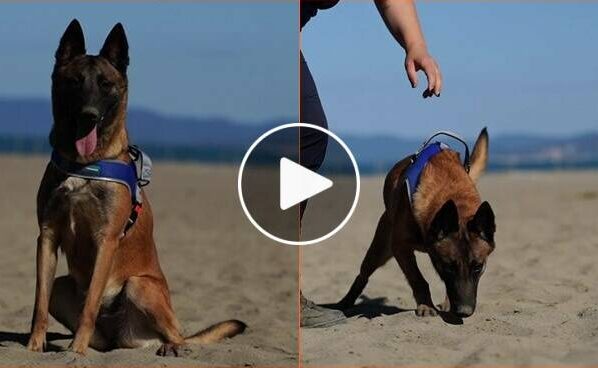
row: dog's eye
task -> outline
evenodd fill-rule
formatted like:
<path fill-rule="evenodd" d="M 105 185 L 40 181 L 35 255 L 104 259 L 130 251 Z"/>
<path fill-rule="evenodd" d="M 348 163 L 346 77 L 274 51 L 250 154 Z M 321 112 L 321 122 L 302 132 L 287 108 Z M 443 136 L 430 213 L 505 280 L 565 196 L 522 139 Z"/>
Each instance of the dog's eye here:
<path fill-rule="evenodd" d="M 98 82 L 101 88 L 105 90 L 110 90 L 114 85 L 115 84 L 105 78 L 101 78 Z"/>
<path fill-rule="evenodd" d="M 483 240 L 487 242 L 489 242 L 489 240 L 484 231 L 482 231 L 478 233 L 478 236 Z"/>
<path fill-rule="evenodd" d="M 450 274 L 457 274 L 458 270 L 458 266 L 457 262 L 451 262 L 445 266 L 445 271 Z"/>
<path fill-rule="evenodd" d="M 66 77 L 65 80 L 68 86 L 72 88 L 79 87 L 82 83 L 82 78 L 75 76 L 71 77 Z"/>
<path fill-rule="evenodd" d="M 480 263 L 474 262 L 471 266 L 471 272 L 476 275 L 480 274 L 483 272 L 484 268 L 484 263 Z"/>

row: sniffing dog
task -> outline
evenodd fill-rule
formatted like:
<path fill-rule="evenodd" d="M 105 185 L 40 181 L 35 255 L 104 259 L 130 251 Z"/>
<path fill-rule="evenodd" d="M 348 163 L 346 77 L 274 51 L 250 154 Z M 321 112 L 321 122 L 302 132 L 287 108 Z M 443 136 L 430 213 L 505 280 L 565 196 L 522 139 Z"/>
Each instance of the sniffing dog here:
<path fill-rule="evenodd" d="M 360 271 L 347 294 L 336 306 L 343 310 L 352 306 L 363 290 L 372 274 L 394 256 L 407 279 L 417 304 L 416 315 L 421 316 L 437 315 L 437 310 L 432 301 L 428 284 L 418 268 L 414 251 L 427 252 L 436 271 L 444 282 L 446 289 L 445 302 L 438 306 L 438 310 L 450 312 L 462 318 L 471 316 L 475 310 L 478 282 L 485 269 L 487 258 L 495 248 L 494 236 L 496 228 L 493 210 L 487 202 L 482 202 L 475 183 L 485 169 L 488 157 L 489 136 L 484 128 L 476 141 L 471 158 L 471 165 L 464 166 L 460 161 L 459 153 L 450 149 L 442 149 L 429 160 L 421 172 L 418 185 L 410 203 L 409 185 L 404 185 L 407 168 L 412 162 L 412 157 L 408 157 L 397 163 L 386 177 L 383 194 L 385 210 L 380 219 L 372 242 L 361 265 Z"/>
<path fill-rule="evenodd" d="M 131 212 L 131 189 L 117 182 L 85 179 L 67 175 L 51 162 L 47 167 L 39 188 L 37 199 L 37 214 L 39 229 L 37 244 L 37 280 L 29 350 L 41 352 L 44 348 L 49 314 L 75 334 L 70 349 L 83 355 L 89 346 L 99 350 L 140 347 L 155 343 L 161 346 L 157 353 L 161 355 L 178 354 L 178 348 L 185 343 L 209 343 L 244 332 L 245 323 L 235 320 L 224 321 L 188 337 L 183 337 L 171 305 L 168 286 L 160 266 L 154 241 L 152 211 L 145 193 L 141 190 L 143 208 L 132 227 L 125 231 Z M 50 135 L 51 146 L 62 159 L 81 166 L 104 160 L 130 162 L 128 137 L 125 125 L 128 92 L 127 67 L 129 63 L 128 44 L 123 26 L 119 23 L 111 30 L 98 56 L 87 55 L 82 28 L 77 20 L 73 20 L 62 37 L 55 55 L 56 60 L 52 76 L 52 103 L 54 123 Z M 67 257 L 68 275 L 54 279 L 59 247 Z"/>

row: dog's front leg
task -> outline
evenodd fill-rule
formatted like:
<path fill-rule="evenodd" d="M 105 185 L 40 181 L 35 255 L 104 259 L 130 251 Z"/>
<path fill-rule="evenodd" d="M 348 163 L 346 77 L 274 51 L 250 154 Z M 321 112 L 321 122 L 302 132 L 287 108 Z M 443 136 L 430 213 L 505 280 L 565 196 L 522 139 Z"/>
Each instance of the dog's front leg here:
<path fill-rule="evenodd" d="M 83 309 L 79 318 L 78 326 L 71 347 L 74 352 L 84 354 L 88 346 L 94 331 L 96 319 L 100 308 L 102 299 L 109 276 L 113 261 L 113 257 L 119 242 L 118 237 L 110 237 L 99 242 L 99 244 L 90 285 L 88 290 Z"/>
<path fill-rule="evenodd" d="M 45 344 L 46 333 L 48 325 L 48 315 L 49 303 L 56 270 L 58 242 L 55 237 L 55 232 L 47 226 L 41 226 L 40 234 L 37 240 L 36 271 L 37 272 L 36 281 L 35 304 L 33 313 L 30 338 L 27 347 L 30 351 L 42 351 Z"/>
<path fill-rule="evenodd" d="M 417 304 L 416 315 L 421 316 L 433 316 L 437 314 L 432 301 L 428 283 L 427 283 L 418 267 L 415 255 L 413 250 L 400 250 L 395 253 L 395 257 L 407 279 L 412 291 Z"/>
<path fill-rule="evenodd" d="M 360 295 L 367 284 L 369 278 L 377 269 L 385 264 L 393 256 L 389 244 L 389 235 L 390 225 L 386 211 L 380 219 L 372 242 L 361 265 L 359 274 L 354 281 L 349 291 L 346 295 L 337 305 L 342 311 L 354 305 L 355 301 Z"/>

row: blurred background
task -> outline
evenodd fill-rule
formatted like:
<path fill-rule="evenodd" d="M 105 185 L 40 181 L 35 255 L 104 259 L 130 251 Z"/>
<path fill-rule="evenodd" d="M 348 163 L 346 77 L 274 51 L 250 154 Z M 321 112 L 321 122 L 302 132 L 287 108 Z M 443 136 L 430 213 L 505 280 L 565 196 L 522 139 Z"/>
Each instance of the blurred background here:
<path fill-rule="evenodd" d="M 598 3 L 476 3 L 448 4 L 423 2 L 417 6 L 430 50 L 440 63 L 444 77 L 444 90 L 440 99 L 422 100 L 423 74 L 419 89 L 411 90 L 403 69 L 404 53 L 388 33 L 372 2 L 343 1 L 330 11 L 323 11 L 302 30 L 302 48 L 315 78 L 332 129 L 349 143 L 364 173 L 385 172 L 397 159 L 416 150 L 426 136 L 439 129 L 451 129 L 472 141 L 484 125 L 489 127 L 492 142 L 491 169 L 521 169 L 585 168 L 598 166 L 598 68 L 594 67 L 598 49 L 590 40 L 597 39 Z M 72 17 L 79 17 L 86 34 L 88 52 L 97 53 L 112 24 L 123 20 L 131 46 L 129 126 L 133 142 L 141 145 L 157 159 L 239 163 L 245 150 L 258 135 L 274 125 L 297 120 L 297 59 L 296 3 L 264 3 L 146 4 L 142 6 L 134 4 L 5 4 L 0 15 L 0 118 L 0 152 L 48 152 L 46 139 L 51 123 L 49 99 L 53 55 L 60 36 Z"/>
<path fill-rule="evenodd" d="M 155 158 L 160 159 L 237 162 L 252 141 L 266 128 L 297 120 L 297 56 L 298 34 L 291 22 L 297 18 L 298 6 L 293 3 L 201 3 L 164 4 L 43 4 L 38 3 L 4 4 L 0 13 L 0 119 L 0 152 L 49 152 L 47 137 L 51 127 L 50 78 L 59 39 L 72 18 L 78 18 L 84 29 L 88 54 L 97 54 L 111 28 L 118 22 L 124 23 L 130 47 L 128 125 L 132 142 L 140 145 Z"/>
<path fill-rule="evenodd" d="M 372 2 L 342 1 L 329 11 L 322 11 L 304 27 L 302 34 L 302 49 L 316 82 L 332 130 L 345 136 L 365 169 L 387 170 L 390 164 L 382 158 L 397 160 L 404 155 L 415 151 L 425 137 L 435 131 L 449 129 L 473 140 L 483 126 L 488 126 L 491 139 L 491 168 L 542 168 L 596 167 L 598 163 L 598 71 L 596 64 L 598 48 L 593 40 L 598 38 L 595 22 L 598 17 L 598 3 L 543 2 L 472 2 L 458 3 L 418 2 L 419 15 L 430 51 L 440 64 L 445 79 L 441 98 L 424 99 L 420 96 L 425 86 L 425 76 L 420 72 L 418 90 L 412 90 L 404 71 L 404 52 L 388 32 Z"/>

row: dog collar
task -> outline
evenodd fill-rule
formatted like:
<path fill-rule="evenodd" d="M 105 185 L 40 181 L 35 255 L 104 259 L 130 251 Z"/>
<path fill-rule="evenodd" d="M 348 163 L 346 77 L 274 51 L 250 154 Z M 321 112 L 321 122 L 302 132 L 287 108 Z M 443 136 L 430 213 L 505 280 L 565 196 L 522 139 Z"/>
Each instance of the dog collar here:
<path fill-rule="evenodd" d="M 465 155 L 463 165 L 465 170 L 469 173 L 470 165 L 470 157 L 469 148 L 466 142 L 457 134 L 447 131 L 439 131 L 430 136 L 422 145 L 418 151 L 411 156 L 411 162 L 405 171 L 404 175 L 404 179 L 409 200 L 411 205 L 413 204 L 413 196 L 417 190 L 422 172 L 431 158 L 445 149 L 451 148 L 447 144 L 437 141 L 432 143 L 432 139 L 440 135 L 444 135 L 452 138 L 463 144 L 465 149 Z"/>
<path fill-rule="evenodd" d="M 149 184 L 151 177 L 151 161 L 149 157 L 136 146 L 129 146 L 128 150 L 131 158 L 130 162 L 118 160 L 101 160 L 86 164 L 82 164 L 68 160 L 62 156 L 55 150 L 52 152 L 51 159 L 52 164 L 65 174 L 69 176 L 92 180 L 114 182 L 121 184 L 127 187 L 131 196 L 132 207 L 132 211 L 127 224 L 125 228 L 123 236 L 132 227 L 141 211 L 142 205 L 141 187 Z"/>

